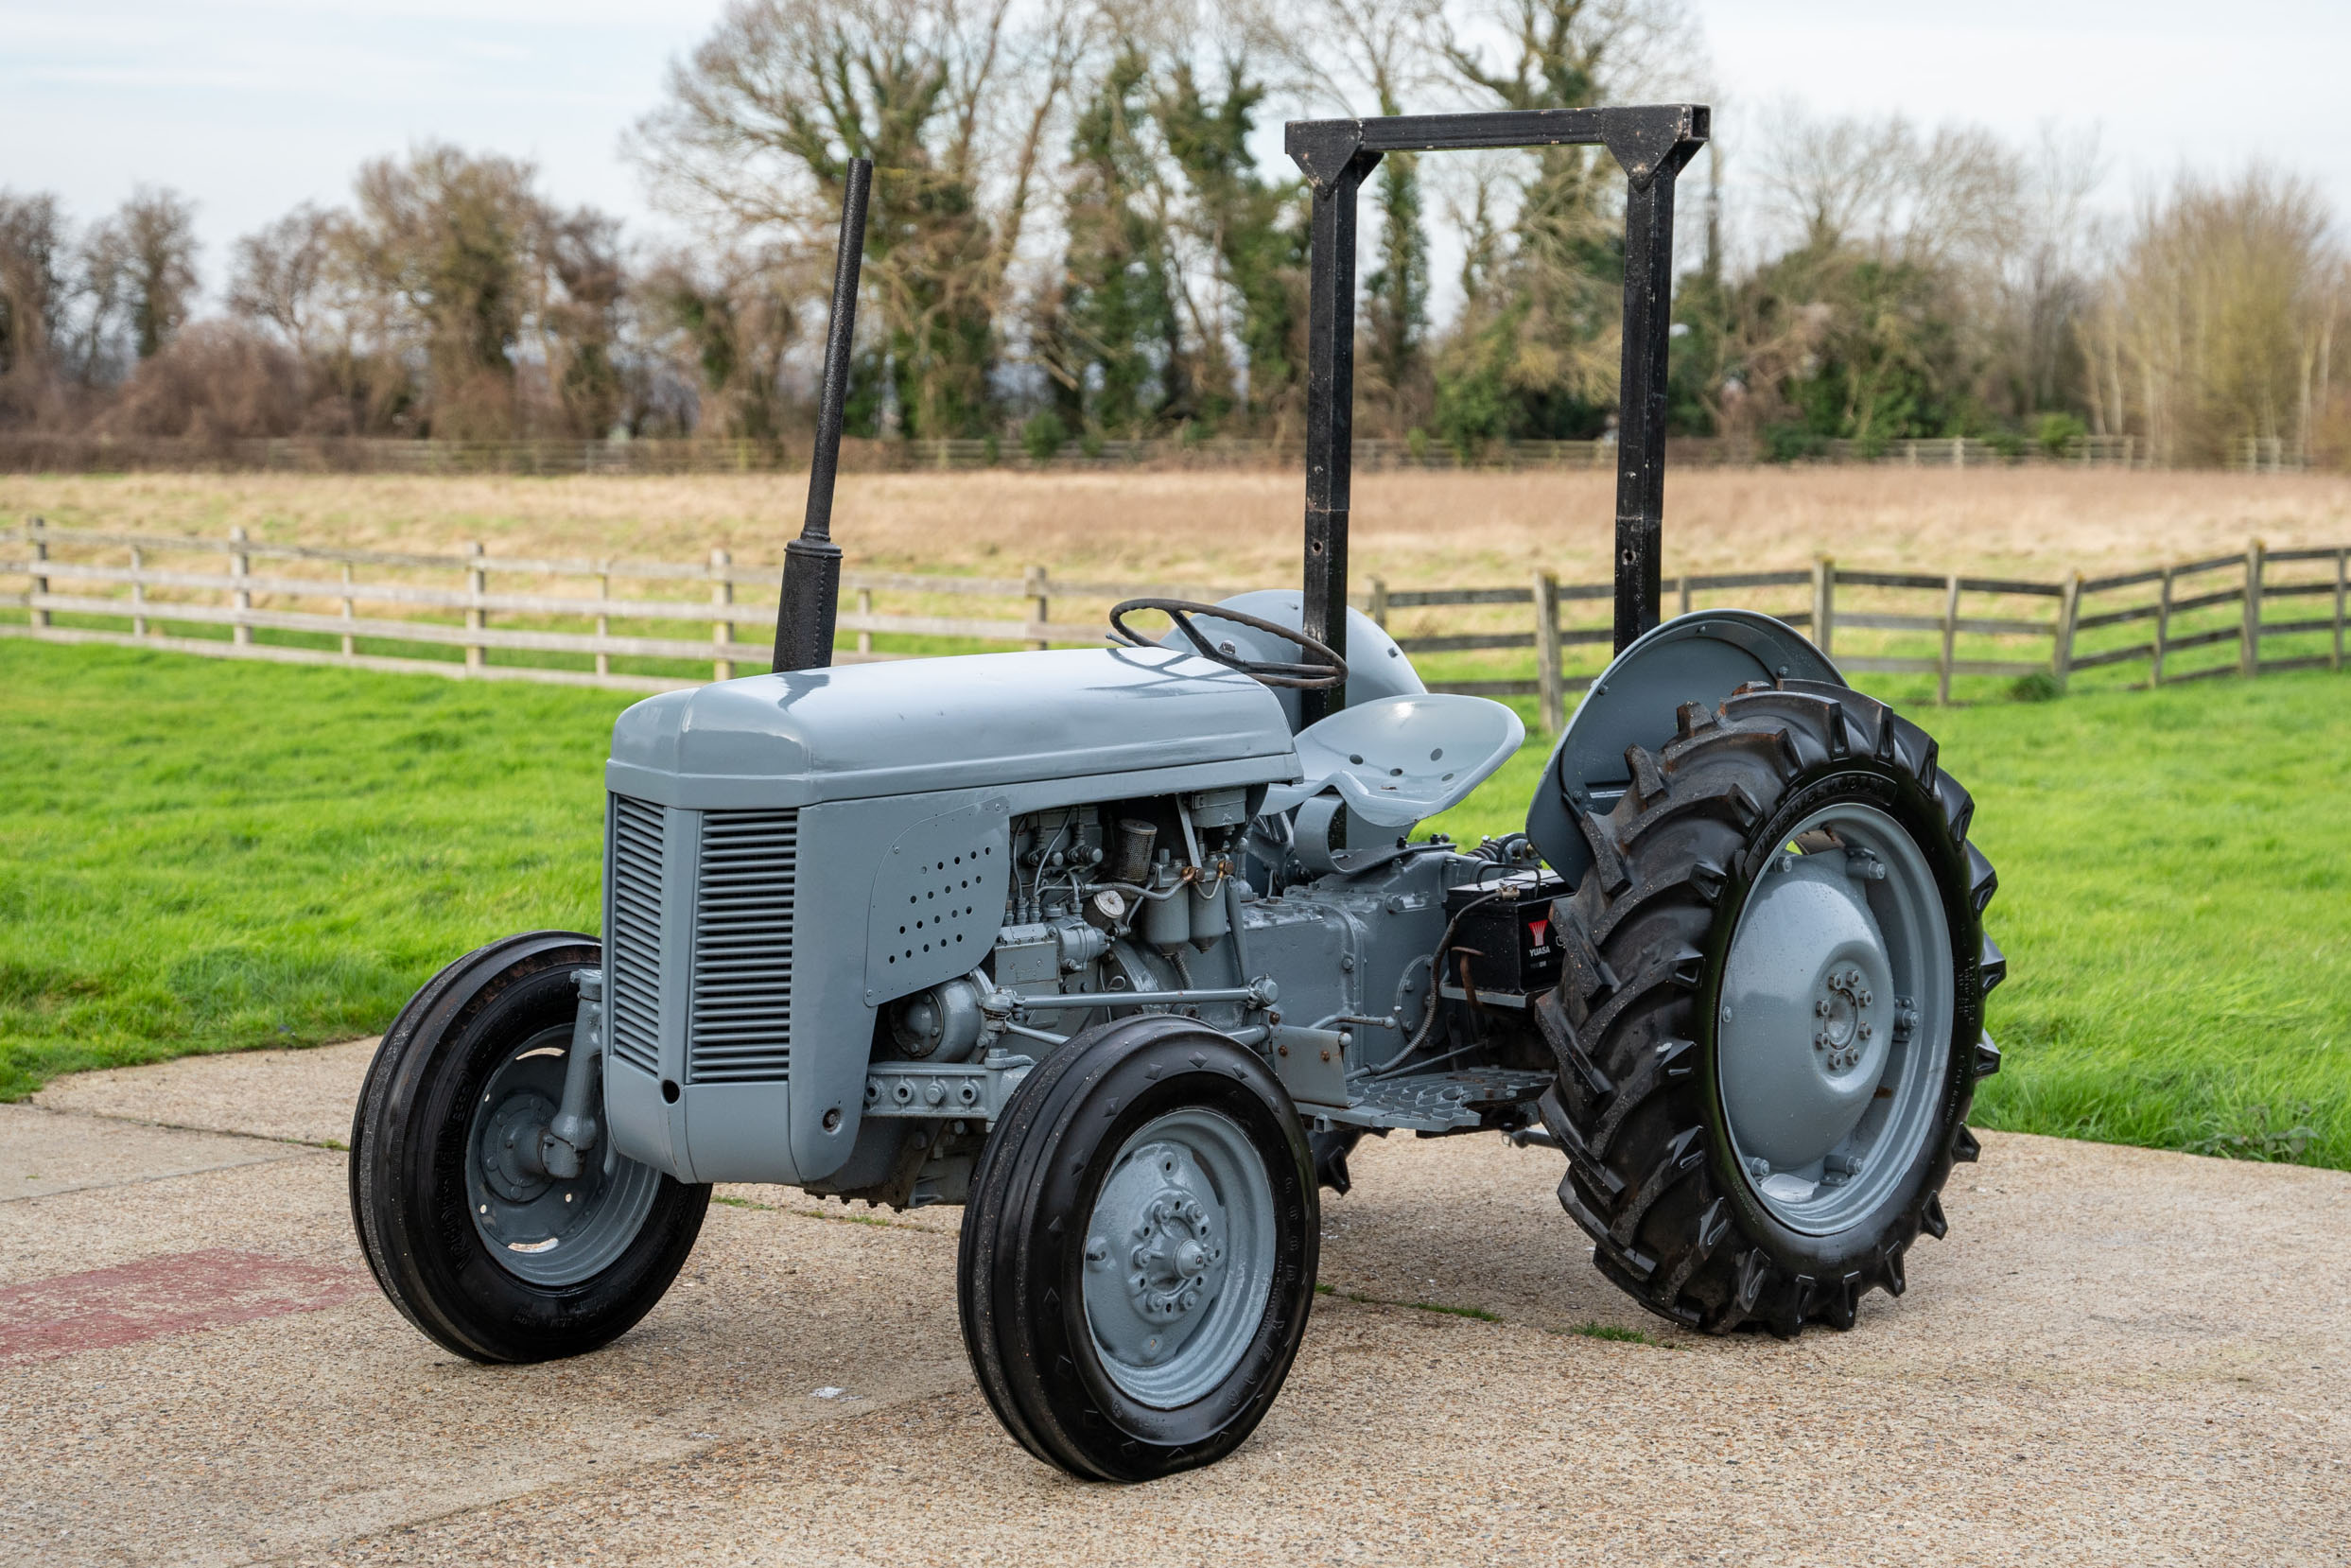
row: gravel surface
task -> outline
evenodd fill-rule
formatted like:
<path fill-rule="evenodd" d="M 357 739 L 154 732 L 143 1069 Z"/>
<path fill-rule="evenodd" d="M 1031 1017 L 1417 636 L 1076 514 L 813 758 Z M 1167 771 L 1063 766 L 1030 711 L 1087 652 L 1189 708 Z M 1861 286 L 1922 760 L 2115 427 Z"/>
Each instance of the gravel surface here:
<path fill-rule="evenodd" d="M 1670 1332 L 1601 1283 L 1552 1195 L 1557 1157 L 1484 1139 L 1367 1142 L 1351 1195 L 1327 1202 L 1322 1298 L 1285 1395 L 1255 1438 L 1215 1469 L 1132 1490 L 1075 1484 L 1028 1459 L 994 1424 L 965 1367 L 952 1301 L 956 1211 L 881 1216 L 772 1188 L 724 1189 L 681 1283 L 638 1329 L 601 1353 L 548 1367 L 494 1369 L 454 1360 L 413 1333 L 374 1290 L 349 1234 L 340 1140 L 370 1043 L 196 1060 L 66 1080 L 0 1117 L 0 1416 L 9 1434 L 0 1561 L 27 1564 L 497 1562 L 1047 1563 L 1147 1562 L 2330 1563 L 2351 1559 L 2351 1176 L 1994 1134 L 1950 1189 L 1951 1240 L 1919 1245 L 1904 1298 L 1871 1298 L 1852 1333 L 1713 1341 Z"/>

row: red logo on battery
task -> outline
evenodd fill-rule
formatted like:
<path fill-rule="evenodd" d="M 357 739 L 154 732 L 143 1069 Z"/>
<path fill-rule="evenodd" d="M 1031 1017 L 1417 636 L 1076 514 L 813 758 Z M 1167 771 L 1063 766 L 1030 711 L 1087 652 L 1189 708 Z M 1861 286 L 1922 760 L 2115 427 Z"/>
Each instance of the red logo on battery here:
<path fill-rule="evenodd" d="M 1540 952 L 1545 950 L 1548 920 L 1535 920 L 1529 922 L 1528 929 L 1533 951 Z"/>

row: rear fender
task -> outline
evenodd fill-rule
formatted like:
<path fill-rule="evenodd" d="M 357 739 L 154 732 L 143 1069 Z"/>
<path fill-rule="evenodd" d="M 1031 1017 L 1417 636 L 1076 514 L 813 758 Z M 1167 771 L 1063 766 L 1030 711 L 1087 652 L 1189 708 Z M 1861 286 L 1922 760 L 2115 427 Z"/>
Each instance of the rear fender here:
<path fill-rule="evenodd" d="M 1605 817 L 1630 782 L 1626 752 L 1636 744 L 1654 753 L 1676 735 L 1678 707 L 1696 701 L 1711 712 L 1738 687 L 1752 681 L 1796 679 L 1848 685 L 1832 661 L 1787 623 L 1752 610 L 1717 610 L 1685 614 L 1652 630 L 1626 648 L 1595 681 L 1566 726 L 1538 783 L 1527 815 L 1525 831 L 1545 862 L 1575 884 L 1592 863 L 1592 850 L 1576 820 L 1577 811 Z"/>

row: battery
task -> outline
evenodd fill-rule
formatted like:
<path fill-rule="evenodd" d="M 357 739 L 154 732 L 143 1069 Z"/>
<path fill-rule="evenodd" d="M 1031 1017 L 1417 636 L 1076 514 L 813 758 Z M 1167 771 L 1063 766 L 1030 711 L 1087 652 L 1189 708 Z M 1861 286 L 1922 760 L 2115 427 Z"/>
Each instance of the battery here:
<path fill-rule="evenodd" d="M 1570 890 L 1566 879 L 1550 872 L 1529 870 L 1456 886 L 1447 892 L 1448 921 L 1458 915 L 1441 983 L 1458 988 L 1465 955 L 1472 987 L 1478 992 L 1526 995 L 1548 989 L 1558 984 L 1561 970 L 1561 950 L 1553 931 L 1552 903 Z"/>

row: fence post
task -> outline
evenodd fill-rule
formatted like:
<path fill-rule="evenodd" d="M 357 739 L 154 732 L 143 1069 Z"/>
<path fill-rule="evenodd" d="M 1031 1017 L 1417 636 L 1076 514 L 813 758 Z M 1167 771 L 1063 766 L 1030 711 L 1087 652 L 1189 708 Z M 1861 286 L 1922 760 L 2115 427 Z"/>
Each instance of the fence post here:
<path fill-rule="evenodd" d="M 599 575 L 599 614 L 597 618 L 597 636 L 600 641 L 609 636 L 609 616 L 607 612 L 611 597 L 610 564 L 607 560 Z M 595 672 L 599 677 L 607 676 L 611 673 L 609 653 L 600 648 L 595 656 Z"/>
<path fill-rule="evenodd" d="M 2052 675 L 2060 691 L 2064 691 L 2069 681 L 2082 578 L 2079 570 L 2070 571 L 2064 584 L 2052 653 Z"/>
<path fill-rule="evenodd" d="M 714 607 L 731 606 L 733 601 L 732 584 L 726 569 L 732 564 L 729 552 L 723 549 L 714 549 L 709 556 L 713 578 L 712 601 Z M 722 651 L 722 656 L 714 660 L 714 680 L 723 682 L 734 678 L 735 661 L 723 655 L 734 641 L 732 621 L 720 616 L 712 620 L 713 644 Z"/>
<path fill-rule="evenodd" d="M 1387 627 L 1388 606 L 1388 588 L 1384 578 L 1375 575 L 1370 578 L 1369 603 L 1368 614 L 1373 622 L 1384 630 Z"/>
<path fill-rule="evenodd" d="M 466 613 L 466 628 L 471 631 L 480 631 L 486 627 L 486 613 L 479 601 L 486 592 L 486 572 L 479 565 L 468 567 L 468 585 L 475 601 Z M 464 649 L 464 666 L 468 672 L 479 671 L 485 665 L 485 649 L 479 643 L 468 643 Z M 478 560 L 484 555 L 484 546 L 478 541 L 468 543 L 465 554 Z"/>
<path fill-rule="evenodd" d="M 1693 607 L 1692 589 L 1689 575 L 1685 573 L 1677 579 L 1678 591 L 1679 614 L 1685 615 L 1691 613 Z"/>
<path fill-rule="evenodd" d="M 1938 670 L 1938 706 L 1949 706 L 1959 594 L 1959 577 L 1955 573 L 1947 576 L 1944 607 L 1942 622 L 1942 640 Z"/>
<path fill-rule="evenodd" d="M 2345 625 L 2346 565 L 2351 562 L 2351 549 L 2339 548 L 2335 554 L 2336 575 L 2334 594 L 2333 638 L 2329 669 L 2339 673 L 2342 668 Z"/>
<path fill-rule="evenodd" d="M 347 562 L 341 565 L 340 577 L 345 591 L 340 601 L 342 618 L 347 622 L 353 621 L 356 614 L 354 597 L 351 591 L 354 576 L 352 565 Z M 340 651 L 344 657 L 356 656 L 356 638 L 349 631 L 340 637 Z"/>
<path fill-rule="evenodd" d="M 1048 569 L 1042 566 L 1032 566 L 1025 569 L 1023 593 L 1032 599 L 1035 622 L 1041 623 L 1048 622 L 1050 605 Z M 1040 639 L 1031 645 L 1040 651 L 1050 646 L 1047 641 Z"/>
<path fill-rule="evenodd" d="M 2249 540 L 2245 560 L 2242 630 L 2240 636 L 2239 671 L 2242 676 L 2250 677 L 2257 674 L 2264 554 L 2264 546 L 2259 538 Z"/>
<path fill-rule="evenodd" d="M 1825 555 L 1816 556 L 1813 574 L 1812 639 L 1823 654 L 1832 656 L 1834 618 L 1833 594 L 1835 571 L 1833 560 Z"/>
<path fill-rule="evenodd" d="M 1559 620 L 1559 583 L 1555 574 L 1538 569 L 1534 576 L 1535 636 L 1538 663 L 1540 720 L 1546 732 L 1556 734 L 1564 727 L 1564 715 Z"/>
<path fill-rule="evenodd" d="M 147 620 L 145 615 L 145 587 L 143 572 L 144 561 L 141 548 L 134 545 L 131 549 L 132 623 L 132 637 L 144 637 L 147 634 Z"/>
<path fill-rule="evenodd" d="M 34 516 L 28 525 L 32 560 L 37 563 L 48 559 L 47 542 L 44 536 L 45 519 Z M 36 628 L 45 628 L 51 624 L 50 613 L 44 608 L 35 607 L 30 612 L 30 624 Z M 34 575 L 30 581 L 31 591 L 36 599 L 49 592 L 49 579 L 44 575 Z"/>
<path fill-rule="evenodd" d="M 858 613 L 862 616 L 871 616 L 873 609 L 873 595 L 871 589 L 859 589 L 857 596 Z M 861 654 L 870 654 L 873 651 L 873 635 L 870 630 L 861 630 L 856 635 L 856 651 Z"/>
<path fill-rule="evenodd" d="M 232 640 L 235 645 L 250 645 L 253 639 L 251 627 L 245 619 L 252 610 L 252 597 L 249 589 L 238 587 L 233 591 L 233 607 L 235 618 L 233 626 Z M 250 556 L 241 550 L 232 554 L 231 572 L 233 581 L 241 581 L 251 578 Z M 248 539 L 247 530 L 242 525 L 232 528 L 231 537 L 234 542 L 243 545 Z"/>
<path fill-rule="evenodd" d="M 2154 636 L 2151 687 L 2158 687 L 2163 684 L 2173 597 L 2173 568 L 2168 565 L 2162 568 Z"/>

